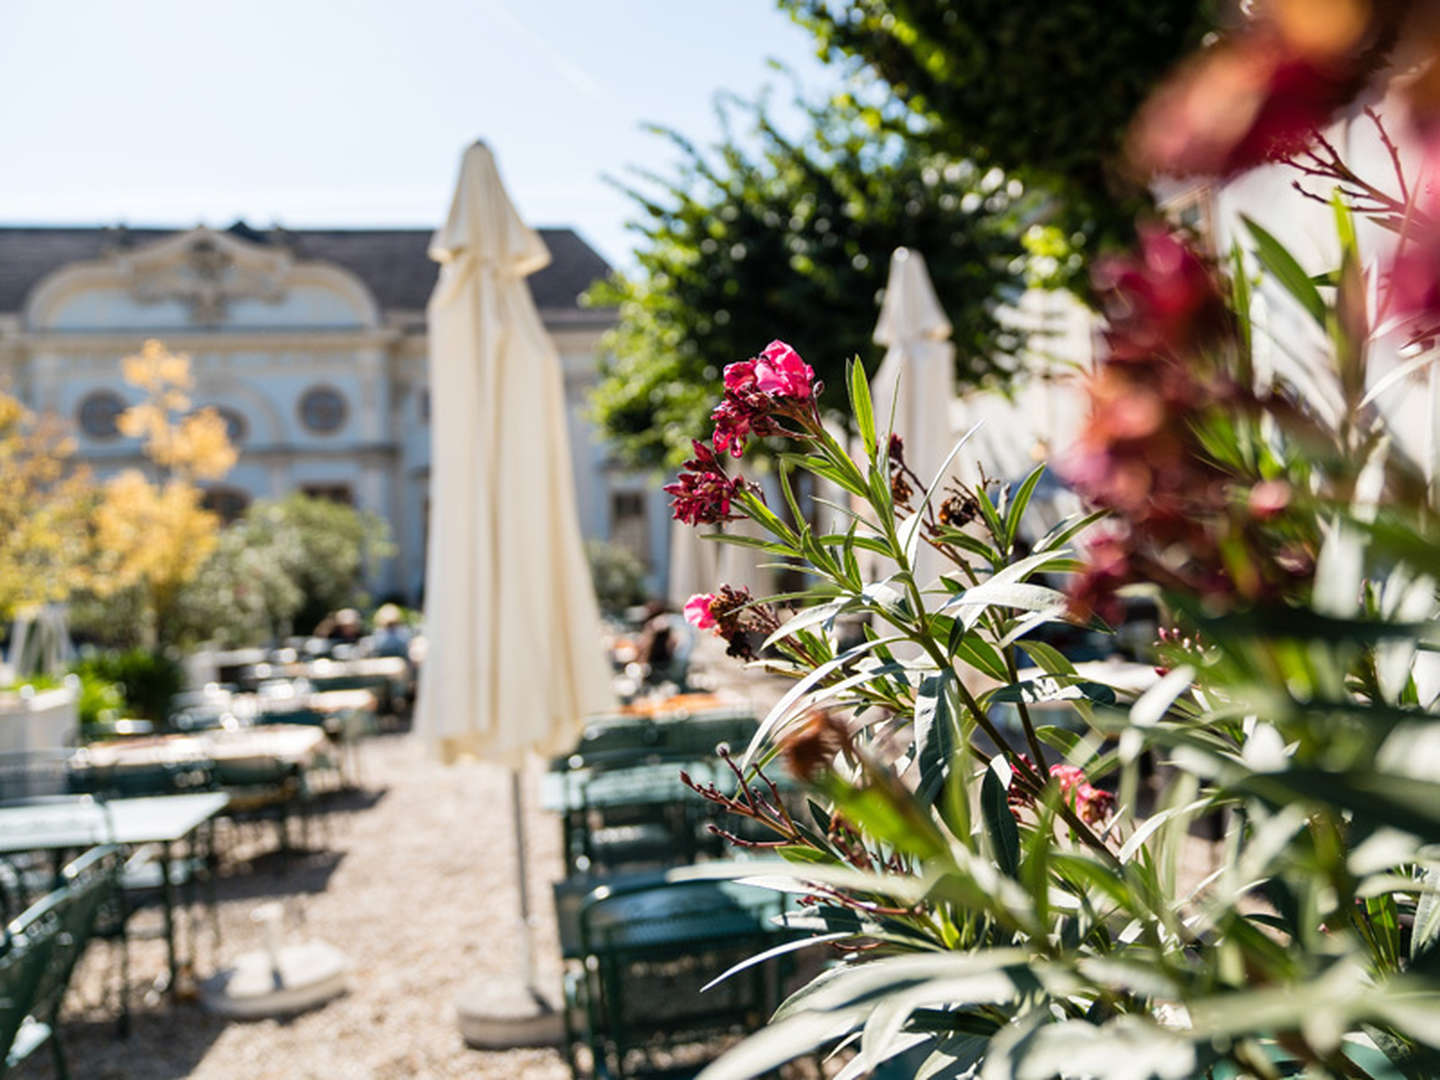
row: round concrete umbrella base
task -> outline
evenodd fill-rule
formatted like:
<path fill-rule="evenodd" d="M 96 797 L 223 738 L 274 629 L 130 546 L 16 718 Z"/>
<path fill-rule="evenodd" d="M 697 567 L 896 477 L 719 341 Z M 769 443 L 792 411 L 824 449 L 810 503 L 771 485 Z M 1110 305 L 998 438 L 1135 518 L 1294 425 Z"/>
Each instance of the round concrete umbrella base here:
<path fill-rule="evenodd" d="M 240 955 L 232 966 L 203 981 L 201 988 L 202 1000 L 210 1011 L 234 1019 L 257 1019 L 290 1016 L 319 1006 L 344 993 L 347 962 L 340 950 L 322 941 L 282 946 L 279 950 L 261 949 Z"/>
<path fill-rule="evenodd" d="M 495 1050 L 522 1047 L 558 1046 L 563 1040 L 563 1017 L 521 979 L 501 977 L 487 977 L 469 984 L 456 999 L 459 1026 L 464 1042 L 473 1048 Z"/>

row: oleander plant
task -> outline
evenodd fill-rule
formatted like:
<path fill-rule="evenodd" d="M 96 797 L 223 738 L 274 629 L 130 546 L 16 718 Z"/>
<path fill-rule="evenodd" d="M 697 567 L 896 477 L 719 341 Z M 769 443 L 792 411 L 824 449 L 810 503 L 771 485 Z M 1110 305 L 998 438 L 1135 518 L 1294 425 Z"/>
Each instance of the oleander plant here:
<path fill-rule="evenodd" d="M 1388 421 L 1383 399 L 1422 378 L 1440 322 L 1440 197 L 1394 153 L 1394 177 L 1362 177 L 1314 129 L 1330 114 L 1283 98 L 1319 90 L 1291 73 L 1264 84 L 1251 129 L 1229 131 L 1229 153 L 1296 164 L 1304 193 L 1330 204 L 1339 262 L 1315 276 L 1257 222 L 1222 260 L 1209 258 L 1165 225 L 1142 224 L 1134 252 L 1096 263 L 1094 286 L 1105 316 L 1104 350 L 1085 384 L 1089 410 L 1079 441 L 1051 466 L 1092 508 L 1037 538 L 1025 525 L 1044 467 L 1015 484 L 951 481 L 964 438 L 935 476 L 917 475 L 856 363 L 846 379 L 857 444 L 844 446 L 821 422 L 812 368 L 782 341 L 727 369 L 713 433 L 670 487 L 677 518 L 702 528 L 748 517 L 764 533 L 715 536 L 759 548 L 805 587 L 765 599 L 723 585 L 686 605 L 690 621 L 725 638 L 732 655 L 794 681 L 734 763 L 736 785 L 700 793 L 749 821 L 732 839 L 749 850 L 746 876 L 793 895 L 786 941 L 751 963 L 791 950 L 815 950 L 820 973 L 786 999 L 767 1025 L 708 1067 L 707 1080 L 759 1076 L 801 1056 L 838 1053 L 838 1075 L 1010 1078 L 1429 1077 L 1440 1075 L 1440 562 L 1436 473 Z M 1162 614 L 1155 683 L 1134 698 L 1079 672 L 1049 632 L 1058 624 L 1102 631 L 1122 623 L 1130 596 L 1151 598 Z M 1251 61 L 1257 39 L 1223 38 L 1161 94 L 1161 111 L 1212 77 L 1207 66 Z M 776 507 L 732 466 L 751 438 L 783 439 Z M 1365 222 L 1399 236 L 1368 262 L 1357 235 Z M 1406 122 L 1428 147 L 1422 82 Z M 1237 29 L 1279 49 L 1284 22 Z M 922 548 L 939 554 L 939 575 L 918 573 Z M 804 789 L 801 801 L 781 795 L 779 769 Z M 1271 331 L 1279 307 L 1297 330 Z M 1073 722 L 1046 723 L 1063 701 Z M 1257 283 L 1275 302 L 1254 304 Z"/>

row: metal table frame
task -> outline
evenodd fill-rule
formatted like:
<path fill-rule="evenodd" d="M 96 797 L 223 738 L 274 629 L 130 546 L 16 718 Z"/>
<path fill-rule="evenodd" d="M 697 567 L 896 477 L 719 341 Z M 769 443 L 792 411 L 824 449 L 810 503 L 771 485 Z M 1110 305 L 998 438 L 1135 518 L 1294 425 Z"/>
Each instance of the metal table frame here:
<path fill-rule="evenodd" d="M 174 993 L 179 970 L 175 915 L 175 894 L 171 862 L 172 846 L 192 836 L 226 807 L 230 797 L 221 791 L 204 793 L 101 800 L 88 796 L 57 797 L 0 805 L 0 854 L 41 851 L 55 852 L 58 859 L 64 851 L 84 849 L 101 843 L 126 846 L 161 845 L 160 875 L 168 958 L 169 990 Z"/>

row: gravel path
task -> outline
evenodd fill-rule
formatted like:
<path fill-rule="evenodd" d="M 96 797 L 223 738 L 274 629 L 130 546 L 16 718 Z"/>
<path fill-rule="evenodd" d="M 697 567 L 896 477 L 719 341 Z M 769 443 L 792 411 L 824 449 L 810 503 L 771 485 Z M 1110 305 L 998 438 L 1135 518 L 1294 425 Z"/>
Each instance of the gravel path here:
<path fill-rule="evenodd" d="M 539 1048 L 489 1054 L 463 1046 L 453 1004 L 465 985 L 488 976 L 517 976 L 522 969 L 508 771 L 489 765 L 441 766 L 427 756 L 420 738 L 391 734 L 363 745 L 359 794 L 340 798 L 324 827 L 311 829 L 312 855 L 297 855 L 286 865 L 274 855 L 274 830 L 240 838 L 237 854 L 256 853 L 255 861 L 232 860 L 219 883 L 221 942 L 218 958 L 208 923 L 198 925 L 197 972 L 202 979 L 237 954 L 260 946 L 262 934 L 250 915 L 259 904 L 279 899 L 287 910 L 286 941 L 317 938 L 343 949 L 351 964 L 348 995 L 290 1021 L 229 1022 L 210 1015 L 194 1000 L 171 1003 L 146 990 L 166 968 L 164 945 L 158 938 L 131 943 L 133 1033 L 124 1041 L 116 1038 L 115 952 L 102 942 L 91 946 L 75 975 L 60 1031 L 75 1080 L 433 1080 L 552 1080 L 570 1076 L 559 1051 Z M 538 977 L 554 1002 L 560 999 L 560 965 L 550 887 L 561 875 L 559 819 L 538 809 L 539 762 L 526 777 L 529 891 L 536 909 Z M 697 657 L 729 694 L 749 698 L 763 714 L 784 686 L 749 674 L 723 656 L 723 645 L 707 638 Z M 15 1080 L 51 1080 L 49 1054 L 44 1050 L 14 1074 Z M 137 915 L 136 928 L 159 928 L 158 911 Z"/>
<path fill-rule="evenodd" d="M 385 735 L 364 746 L 363 797 L 352 798 L 330 815 L 330 835 L 312 833 L 316 854 L 296 857 L 287 868 L 271 855 L 232 869 L 220 883 L 223 958 L 257 946 L 260 935 L 249 914 L 265 900 L 279 899 L 288 908 L 287 938 L 320 938 L 343 949 L 352 963 L 348 995 L 288 1022 L 225 1022 L 206 1013 L 196 1002 L 136 1001 L 133 1033 L 126 1041 L 115 1038 L 115 1004 L 102 996 L 114 983 L 113 954 L 103 943 L 92 946 L 78 971 L 61 1028 L 72 1076 L 80 1080 L 399 1080 L 403 1078 L 561 1078 L 569 1075 L 559 1052 L 544 1049 L 485 1054 L 465 1048 L 458 1034 L 453 1001 L 472 978 L 521 971 L 508 772 L 481 764 L 445 768 L 428 760 L 417 738 Z M 535 808 L 538 770 L 528 780 L 531 891 L 542 916 L 537 940 L 542 984 L 559 991 L 559 963 L 548 883 L 560 875 L 558 824 Z M 157 939 L 132 945 L 132 983 L 147 984 L 164 970 L 164 947 Z M 213 939 L 203 922 L 198 933 L 198 970 L 202 977 L 216 968 Z M 47 1052 L 14 1075 L 25 1080 L 51 1076 Z M 269 833 L 249 840 L 252 851 L 274 841 Z"/>

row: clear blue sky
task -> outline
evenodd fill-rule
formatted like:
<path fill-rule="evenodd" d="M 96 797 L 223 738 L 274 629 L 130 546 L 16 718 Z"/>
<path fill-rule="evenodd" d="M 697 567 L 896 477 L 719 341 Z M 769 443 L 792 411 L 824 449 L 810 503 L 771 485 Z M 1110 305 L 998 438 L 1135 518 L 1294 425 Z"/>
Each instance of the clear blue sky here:
<path fill-rule="evenodd" d="M 490 141 L 521 214 L 534 224 L 572 224 L 611 260 L 624 261 L 626 200 L 599 179 L 632 163 L 661 168 L 673 156 L 663 141 L 640 131 L 642 121 L 664 122 L 702 140 L 716 134 L 712 97 L 721 88 L 748 93 L 779 79 L 766 63 L 772 57 L 796 68 L 815 87 L 838 80 L 813 61 L 810 40 L 767 0 L 221 0 L 0 0 L 0 223 L 225 225 L 241 215 L 253 225 L 433 225 L 444 211 L 462 147 L 476 136 Z"/>

